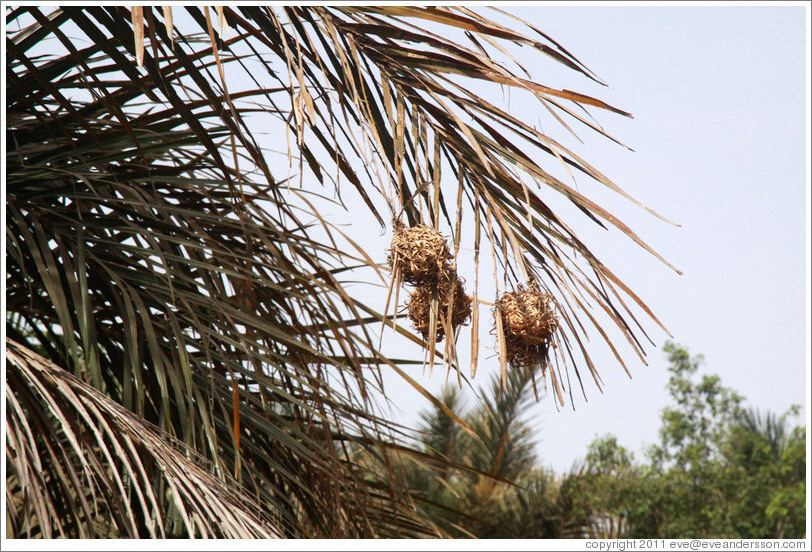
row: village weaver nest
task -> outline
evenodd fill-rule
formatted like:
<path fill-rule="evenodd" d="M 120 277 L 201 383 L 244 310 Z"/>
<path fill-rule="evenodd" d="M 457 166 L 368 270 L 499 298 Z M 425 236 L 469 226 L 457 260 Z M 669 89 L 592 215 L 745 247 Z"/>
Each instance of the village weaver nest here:
<path fill-rule="evenodd" d="M 465 293 L 461 279 L 454 276 L 453 284 L 449 273 L 444 273 L 444 277 L 440 280 L 439 285 L 434 287 L 426 286 L 417 287 L 412 293 L 407 305 L 409 317 L 416 331 L 420 333 L 424 339 L 429 339 L 431 327 L 430 323 L 433 295 L 437 302 L 436 342 L 441 342 L 445 335 L 444 321 L 448 322 L 449 305 L 451 305 L 451 327 L 452 331 L 461 325 L 465 325 L 471 316 L 472 308 L 472 299 Z"/>
<path fill-rule="evenodd" d="M 520 285 L 517 291 L 505 293 L 497 302 L 496 315 L 501 317 L 506 349 L 505 354 L 508 362 L 515 368 L 523 368 L 541 365 L 545 366 L 548 359 L 548 350 L 552 342 L 553 335 L 559 324 L 552 305 L 552 298 L 546 293 L 539 290 L 534 284 L 527 289 Z"/>
<path fill-rule="evenodd" d="M 394 234 L 390 251 L 387 260 L 395 269 L 399 268 L 401 276 L 404 282 L 417 286 L 437 286 L 450 270 L 451 253 L 446 240 L 439 232 L 427 226 L 420 224 L 407 229 L 400 221 L 396 221 Z"/>

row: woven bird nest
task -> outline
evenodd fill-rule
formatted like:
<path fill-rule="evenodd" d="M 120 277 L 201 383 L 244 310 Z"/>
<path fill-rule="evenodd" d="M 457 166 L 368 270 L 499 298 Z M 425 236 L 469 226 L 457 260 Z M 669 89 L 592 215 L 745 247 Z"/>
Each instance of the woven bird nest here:
<path fill-rule="evenodd" d="M 400 268 L 401 276 L 404 282 L 417 286 L 438 286 L 450 270 L 451 253 L 446 240 L 439 232 L 427 226 L 421 224 L 408 228 L 396 221 L 394 234 L 390 251 L 387 260 L 393 268 Z"/>
<path fill-rule="evenodd" d="M 539 291 L 534 285 L 527 289 L 520 285 L 518 291 L 505 293 L 497 302 L 497 316 L 501 316 L 501 321 L 505 339 L 507 361 L 515 368 L 521 368 L 546 364 L 548 359 L 548 350 L 552 342 L 552 337 L 559 323 L 553 309 L 552 298 L 547 293 Z"/>
<path fill-rule="evenodd" d="M 423 286 L 416 288 L 407 304 L 408 314 L 416 331 L 420 333 L 424 339 L 429 339 L 433 289 L 436 289 L 437 309 L 438 317 L 447 321 L 449 309 L 449 305 L 451 301 L 451 326 L 452 330 L 467 323 L 471 315 L 472 309 L 472 299 L 465 293 L 461 279 L 456 277 L 453 284 L 453 298 L 451 292 L 451 279 L 447 277 L 441 280 L 440 285 L 435 288 Z M 445 334 L 443 322 L 438 319 L 436 323 L 436 342 L 441 342 Z"/>

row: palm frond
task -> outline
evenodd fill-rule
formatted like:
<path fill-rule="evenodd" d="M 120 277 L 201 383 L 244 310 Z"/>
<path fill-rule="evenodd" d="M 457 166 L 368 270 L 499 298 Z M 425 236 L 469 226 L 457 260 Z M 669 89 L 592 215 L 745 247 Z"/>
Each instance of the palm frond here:
<path fill-rule="evenodd" d="M 347 294 L 340 279 L 344 267 L 370 263 L 368 254 L 341 241 L 328 223 L 301 223 L 300 212 L 313 219 L 308 203 L 285 199 L 277 181 L 258 182 L 211 151 L 227 146 L 235 129 L 221 120 L 222 110 L 209 100 L 178 104 L 159 101 L 152 87 L 168 98 L 171 79 L 201 79 L 199 69 L 180 53 L 166 53 L 164 73 L 141 76 L 128 60 L 119 38 L 97 36 L 102 30 L 130 26 L 117 9 L 70 11 L 70 21 L 98 41 L 82 52 L 71 49 L 61 55 L 30 54 L 28 42 L 10 37 L 9 132 L 7 206 L 7 303 L 10 334 L 212 461 L 219 476 L 232 474 L 286 520 L 285 535 L 398 535 L 411 507 L 396 494 L 385 509 L 375 509 L 383 481 L 367 481 L 349 461 L 344 442 L 358 436 L 389 440 L 393 425 L 374 414 L 373 401 L 380 387 L 379 366 L 394 362 L 379 354 L 363 318 L 377 314 Z M 33 8 L 22 10 L 47 32 L 72 45 L 52 19 Z M 157 102 L 149 108 L 139 103 L 144 96 Z M 146 51 L 144 67 L 156 66 Z M 178 81 L 176 95 L 188 85 Z"/>
<path fill-rule="evenodd" d="M 356 266 L 384 281 L 386 274 L 367 250 L 323 217 L 322 206 L 352 189 L 380 224 L 396 219 L 448 226 L 457 252 L 469 248 L 460 220 L 465 201 L 475 214 L 474 246 L 479 254 L 481 226 L 490 241 L 495 273 L 510 288 L 530 278 L 552 294 L 562 322 L 556 352 L 565 371 L 571 364 L 580 382 L 579 356 L 596 382 L 600 380 L 584 343 L 590 325 L 612 346 L 612 339 L 589 309 L 595 304 L 643 359 L 641 311 L 658 324 L 651 310 L 588 249 L 544 200 L 543 188 L 560 194 L 597 224 L 611 226 L 654 253 L 629 227 L 543 167 L 548 160 L 623 194 L 615 184 L 557 141 L 485 99 L 470 84 L 511 88 L 533 96 L 555 121 L 608 134 L 584 112 L 587 108 L 628 116 L 598 98 L 536 82 L 515 59 L 497 59 L 511 44 L 524 46 L 595 81 L 595 76 L 561 46 L 537 31 L 532 39 L 465 7 L 288 7 L 159 8 L 20 6 L 7 11 L 7 335 L 35 351 L 201 455 L 221 478 L 233 477 L 283 520 L 284 536 L 391 536 L 436 534 L 393 478 L 372 476 L 354 461 L 348 443 L 371 440 L 388 447 L 402 429 L 378 414 L 384 369 L 391 368 L 439 407 L 444 406 L 403 369 L 411 359 L 385 358 L 373 333 L 390 317 L 365 303 L 364 293 L 348 287 Z M 393 322 L 399 334 L 424 345 L 423 340 Z"/>
<path fill-rule="evenodd" d="M 525 474 L 535 461 L 533 432 L 529 425 L 522 419 L 531 401 L 533 370 L 524 369 L 511 371 L 505 389 L 501 388 L 501 378 L 497 376 L 490 381 L 489 393 L 483 393 L 475 411 L 469 413 L 470 425 L 480 437 L 482 443 L 473 443 L 470 452 L 471 464 L 496 476 L 514 480 Z"/>
<path fill-rule="evenodd" d="M 648 306 L 601 261 L 544 200 L 543 187 L 563 195 L 599 226 L 614 226 L 646 250 L 660 258 L 630 227 L 544 168 L 545 159 L 632 199 L 607 177 L 556 140 L 486 100 L 470 83 L 505 86 L 530 94 L 569 130 L 568 118 L 607 136 L 604 130 L 578 112 L 590 107 L 621 115 L 629 114 L 590 96 L 539 84 L 496 60 L 485 45 L 500 52 L 500 43 L 524 44 L 592 78 L 577 59 L 547 37 L 532 41 L 465 8 L 440 7 L 420 8 L 287 8 L 277 13 L 258 9 L 226 11 L 236 29 L 268 45 L 286 62 L 293 97 L 307 89 L 312 104 L 294 110 L 297 137 L 305 130 L 316 138 L 296 143 L 319 180 L 333 171 L 346 177 L 364 198 L 375 217 L 382 218 L 366 188 L 377 188 L 393 218 L 406 217 L 411 225 L 421 222 L 436 226 L 443 218 L 458 245 L 463 244 L 452 214 L 463 206 L 453 198 L 466 199 L 480 224 L 493 220 L 493 231 L 488 233 L 508 287 L 533 279 L 553 295 L 563 321 L 557 354 L 565 368 L 571 364 L 581 382 L 579 355 L 597 384 L 601 383 L 584 342 L 588 327 L 593 325 L 626 367 L 606 328 L 590 310 L 595 309 L 617 328 L 644 363 L 643 339 L 649 339 L 635 307 L 662 327 Z M 349 173 L 350 157 L 369 160 L 377 162 Z M 370 186 L 358 188 L 365 171 Z M 329 159 L 337 160 L 334 169 L 324 167 Z M 464 37 L 453 36 L 453 29 L 465 30 Z M 442 182 L 433 197 L 431 184 Z M 323 146 L 322 155 L 310 148 Z M 557 381 L 569 381 L 560 372 Z"/>
<path fill-rule="evenodd" d="M 282 522 L 271 511 L 262 508 L 233 481 L 227 481 L 212 474 L 212 464 L 203 461 L 195 451 L 151 425 L 95 389 L 10 338 L 6 343 L 7 373 L 7 455 L 13 502 L 8 509 L 15 537 L 119 536 L 133 538 L 145 533 L 154 538 L 184 535 L 191 537 L 274 538 L 283 535 Z"/>

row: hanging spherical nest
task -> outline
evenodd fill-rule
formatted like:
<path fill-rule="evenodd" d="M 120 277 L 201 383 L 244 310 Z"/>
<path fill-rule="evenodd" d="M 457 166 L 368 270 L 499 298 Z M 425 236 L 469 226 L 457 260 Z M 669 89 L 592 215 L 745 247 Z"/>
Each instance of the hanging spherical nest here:
<path fill-rule="evenodd" d="M 505 353 L 507 361 L 515 368 L 522 368 L 547 364 L 548 352 L 554 332 L 558 326 L 558 321 L 554 310 L 551 296 L 532 285 L 527 289 L 520 285 L 518 291 L 505 293 L 497 302 L 496 316 L 501 316 L 501 323 L 505 340 Z"/>
<path fill-rule="evenodd" d="M 420 224 L 407 228 L 401 223 L 396 220 L 395 231 L 387 260 L 394 269 L 399 269 L 403 282 L 417 286 L 427 285 L 436 286 L 449 270 L 451 255 L 446 238 L 433 228 Z"/>
<path fill-rule="evenodd" d="M 444 277 L 436 287 L 423 286 L 415 288 L 407 305 L 409 317 L 416 331 L 422 335 L 428 341 L 431 329 L 431 312 L 433 299 L 435 299 L 438 319 L 436 323 L 436 342 L 441 342 L 445 335 L 445 326 L 443 321 L 447 322 L 449 310 L 451 304 L 451 327 L 454 331 L 458 326 L 468 324 L 472 311 L 472 299 L 465 293 L 462 282 L 459 277 L 454 277 L 453 288 L 449 273 L 445 273 Z"/>

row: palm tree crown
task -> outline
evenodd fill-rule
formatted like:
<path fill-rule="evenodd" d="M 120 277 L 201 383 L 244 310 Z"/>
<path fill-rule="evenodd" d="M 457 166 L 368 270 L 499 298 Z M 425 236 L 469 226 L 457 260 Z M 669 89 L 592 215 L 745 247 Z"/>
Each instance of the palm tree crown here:
<path fill-rule="evenodd" d="M 15 535 L 44 536 L 418 536 L 437 534 L 394 477 L 356 462 L 359 447 L 385 466 L 404 429 L 381 416 L 382 366 L 399 374 L 447 414 L 452 413 L 403 370 L 413 359 L 390 358 L 378 350 L 379 325 L 390 322 L 406 338 L 435 349 L 348 284 L 360 268 L 388 283 L 385 265 L 324 216 L 323 208 L 349 186 L 381 226 L 395 220 L 450 230 L 454 253 L 471 247 L 478 268 L 480 247 L 488 247 L 506 289 L 530 282 L 549 293 L 560 320 L 549 374 L 563 402 L 568 365 L 581 380 L 581 363 L 599 380 L 584 343 L 585 327 L 592 324 L 612 344 L 586 304 L 604 311 L 642 359 L 644 331 L 633 310 L 641 310 L 659 325 L 648 307 L 595 256 L 545 202 L 539 188 L 560 193 L 598 224 L 610 224 L 656 255 L 625 224 L 541 166 L 549 159 L 623 194 L 615 184 L 563 145 L 474 92 L 469 82 L 511 87 L 532 94 L 558 121 L 575 120 L 605 134 L 581 109 L 626 113 L 590 96 L 537 83 L 514 58 L 499 62 L 494 53 L 512 45 L 523 45 L 593 80 L 598 80 L 576 58 L 540 31 L 527 26 L 527 36 L 465 7 L 296 7 L 21 7 L 7 8 L 6 269 L 10 518 Z M 271 149 L 280 149 L 295 177 L 280 172 Z M 473 232 L 463 240 L 462 211 L 472 212 Z M 226 511 L 235 513 L 219 530 L 204 529 Z M 439 354 L 454 364 L 453 338 Z M 478 322 L 477 275 L 473 293 L 475 335 Z"/>

